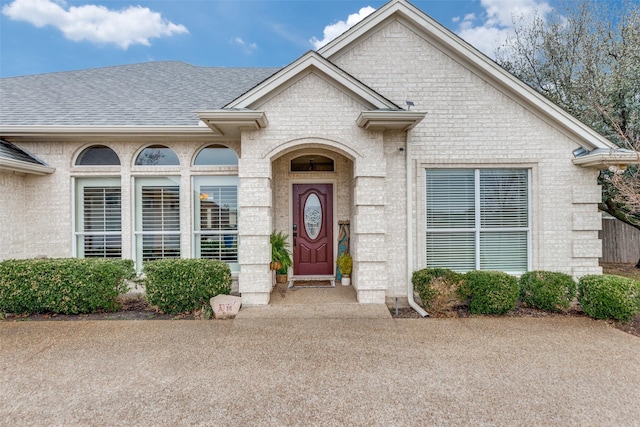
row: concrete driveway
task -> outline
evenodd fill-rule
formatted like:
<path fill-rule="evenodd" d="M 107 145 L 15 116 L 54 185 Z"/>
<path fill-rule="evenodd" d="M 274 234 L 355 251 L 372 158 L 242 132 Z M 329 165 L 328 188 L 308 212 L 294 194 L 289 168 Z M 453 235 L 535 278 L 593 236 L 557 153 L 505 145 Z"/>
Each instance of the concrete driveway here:
<path fill-rule="evenodd" d="M 222 321 L 88 321 L 0 322 L 0 425 L 172 425 L 329 425 L 425 426 L 430 425 L 557 425 L 631 426 L 640 424 L 640 339 L 609 327 L 606 323 L 583 318 L 394 319 L 365 311 L 359 314 L 306 319 L 291 313 L 284 316 L 260 316 L 260 312 L 242 309 L 239 319 Z"/>

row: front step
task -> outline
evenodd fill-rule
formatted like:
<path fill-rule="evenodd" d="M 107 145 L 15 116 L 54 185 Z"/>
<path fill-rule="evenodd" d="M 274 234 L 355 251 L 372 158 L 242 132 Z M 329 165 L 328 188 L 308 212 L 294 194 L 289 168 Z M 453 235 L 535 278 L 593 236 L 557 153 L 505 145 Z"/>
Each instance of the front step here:
<path fill-rule="evenodd" d="M 290 304 L 292 305 L 281 304 L 251 307 L 242 307 L 235 319 L 237 320 L 258 319 L 366 319 L 393 320 L 390 312 L 387 306 L 383 304 L 364 304 L 353 303 L 349 304 L 320 304 L 316 305 L 306 304 Z"/>
<path fill-rule="evenodd" d="M 317 276 L 291 276 L 289 279 L 288 288 L 295 288 L 295 281 L 299 281 L 312 282 L 328 281 L 331 283 L 331 287 L 335 287 L 335 275 L 319 275 Z M 314 287 L 312 286 L 304 286 L 307 287 Z M 322 287 L 327 287 L 325 286 L 319 286 Z"/>

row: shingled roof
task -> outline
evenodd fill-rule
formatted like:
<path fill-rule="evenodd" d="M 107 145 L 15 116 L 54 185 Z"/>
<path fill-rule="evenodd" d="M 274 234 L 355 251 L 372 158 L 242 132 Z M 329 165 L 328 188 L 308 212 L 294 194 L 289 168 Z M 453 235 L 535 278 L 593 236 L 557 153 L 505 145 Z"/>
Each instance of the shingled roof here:
<path fill-rule="evenodd" d="M 30 154 L 7 141 L 0 139 L 0 158 L 38 165 L 46 165 L 46 164 Z"/>
<path fill-rule="evenodd" d="M 196 111 L 209 110 L 221 108 L 277 71 L 277 68 L 247 68 L 199 67 L 180 62 L 167 61 L 146 63 L 0 79 L 0 125 L 119 126 L 188 126 L 197 125 L 199 120 Z"/>

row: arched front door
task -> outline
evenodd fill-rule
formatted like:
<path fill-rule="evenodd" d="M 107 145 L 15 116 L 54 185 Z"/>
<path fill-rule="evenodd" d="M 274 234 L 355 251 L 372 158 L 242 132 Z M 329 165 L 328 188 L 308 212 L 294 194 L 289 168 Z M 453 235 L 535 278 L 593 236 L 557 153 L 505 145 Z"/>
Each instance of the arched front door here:
<path fill-rule="evenodd" d="M 313 275 L 334 275 L 333 238 L 333 184 L 293 184 L 293 239 L 294 275 L 298 276 Z"/>

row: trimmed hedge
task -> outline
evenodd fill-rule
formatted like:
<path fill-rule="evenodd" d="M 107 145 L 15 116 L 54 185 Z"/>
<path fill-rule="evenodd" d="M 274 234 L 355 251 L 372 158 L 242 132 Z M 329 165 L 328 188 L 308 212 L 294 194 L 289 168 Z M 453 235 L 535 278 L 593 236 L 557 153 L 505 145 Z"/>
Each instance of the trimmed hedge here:
<path fill-rule="evenodd" d="M 469 299 L 469 309 L 472 314 L 505 314 L 514 309 L 518 299 L 519 293 L 519 287 L 517 278 L 506 273 L 498 271 L 490 271 L 478 270 L 469 272 L 464 275 L 464 281 L 460 288 L 460 297 Z"/>
<path fill-rule="evenodd" d="M 558 312 L 567 311 L 576 295 L 576 283 L 570 275 L 558 272 L 540 271 L 531 271 L 522 275 L 520 279 L 520 292 L 522 301 L 529 306 L 543 310 Z"/>
<path fill-rule="evenodd" d="M 578 289 L 578 301 L 581 303 L 583 311 L 589 316 L 598 319 L 607 319 L 609 318 L 625 322 L 631 321 L 640 311 L 640 282 L 632 279 L 613 275 L 588 275 L 583 277 L 579 280 Z"/>
<path fill-rule="evenodd" d="M 94 312 L 98 310 L 117 311 L 120 307 L 115 301 L 119 295 L 127 291 L 128 287 L 124 280 L 134 278 L 135 272 L 132 260 L 115 260 L 67 258 L 69 259 L 41 259 L 9 260 L 0 262 L 0 312 L 23 314 L 46 313 L 74 314 Z"/>
<path fill-rule="evenodd" d="M 448 269 L 440 268 L 429 268 L 416 271 L 413 273 L 412 278 L 413 289 L 419 294 L 421 302 L 425 309 L 436 312 L 459 302 L 458 295 L 458 291 L 463 275 Z"/>
<path fill-rule="evenodd" d="M 201 259 L 162 259 L 145 263 L 143 268 L 146 278 L 144 282 L 146 290 L 146 298 L 149 303 L 156 306 L 165 313 L 174 314 L 190 312 L 208 305 L 211 298 L 219 294 L 230 294 L 232 279 L 230 268 L 228 264 L 219 260 Z"/>

